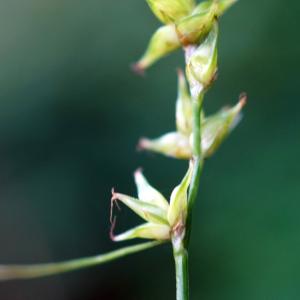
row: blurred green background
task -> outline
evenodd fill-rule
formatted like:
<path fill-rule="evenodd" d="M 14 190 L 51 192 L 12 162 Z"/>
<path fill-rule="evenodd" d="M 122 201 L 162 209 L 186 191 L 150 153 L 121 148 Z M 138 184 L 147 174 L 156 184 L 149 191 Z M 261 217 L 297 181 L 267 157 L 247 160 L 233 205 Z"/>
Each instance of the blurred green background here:
<path fill-rule="evenodd" d="M 181 51 L 163 60 L 148 71 L 145 78 L 136 77 L 128 68 L 143 52 L 150 36 L 159 24 L 143 0 L 112 1 L 108 0 L 0 0 L 0 263 L 27 263 L 57 261 L 102 253 L 127 244 L 113 244 L 108 237 L 109 226 L 110 191 L 113 186 L 127 194 L 135 194 L 132 173 L 136 168 L 142 166 L 148 179 L 167 196 L 185 172 L 187 162 L 171 160 L 157 155 L 137 153 L 135 147 L 140 136 L 155 137 L 174 128 L 174 115 L 176 92 L 176 68 L 184 65 Z M 207 162 L 201 184 L 201 190 L 195 210 L 190 259 L 191 263 L 191 299 L 218 300 L 233 300 L 300 299 L 300 234 L 299 107 L 299 70 L 300 64 L 299 19 L 300 5 L 298 1 L 241 1 L 221 19 L 219 79 L 207 96 L 205 106 L 207 112 L 213 112 L 224 105 L 236 103 L 240 92 L 247 91 L 249 98 L 243 121 L 214 157 Z M 174 273 L 170 247 L 164 246 L 100 267 L 51 278 L 22 282 L 0 283 L 0 300 L 23 300 L 168 299 L 175 299 Z M 118 233 L 141 221 L 124 207 L 118 215 Z"/>

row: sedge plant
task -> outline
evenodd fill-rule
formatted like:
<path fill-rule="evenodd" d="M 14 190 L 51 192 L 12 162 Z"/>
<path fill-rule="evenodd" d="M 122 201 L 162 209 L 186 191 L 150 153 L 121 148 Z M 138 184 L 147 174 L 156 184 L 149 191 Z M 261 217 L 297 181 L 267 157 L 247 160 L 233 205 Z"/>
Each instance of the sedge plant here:
<path fill-rule="evenodd" d="M 139 168 L 134 174 L 134 178 L 137 189 L 137 198 L 112 190 L 111 207 L 111 220 L 112 226 L 110 234 L 113 241 L 118 242 L 136 238 L 147 239 L 151 241 L 127 247 L 101 255 L 61 262 L 31 265 L 0 265 L 0 280 L 25 279 L 47 276 L 67 272 L 101 264 L 169 242 L 172 246 L 175 264 L 176 280 L 176 300 L 189 300 L 189 264 L 188 260 L 189 246 L 192 224 L 192 212 L 199 188 L 200 178 L 202 173 L 205 160 L 215 153 L 224 140 L 235 127 L 241 119 L 241 111 L 246 102 L 246 95 L 242 94 L 237 104 L 232 107 L 227 107 L 212 115 L 206 116 L 203 107 L 204 97 L 213 84 L 217 76 L 219 19 L 237 0 L 207 0 L 197 4 L 195 0 L 146 0 L 154 15 L 162 22 L 162 26 L 154 33 L 143 56 L 133 67 L 136 72 L 142 73 L 153 64 L 163 57 L 179 48 L 183 49 L 185 57 L 185 72 L 178 70 L 178 94 L 176 102 L 176 129 L 154 139 L 142 138 L 139 143 L 139 149 L 156 152 L 177 159 L 187 160 L 187 171 L 182 180 L 173 190 L 168 199 L 149 183 Z M 113 214 L 113 209 L 120 201 L 143 219 L 144 223 L 119 234 L 114 233 L 116 223 Z"/>

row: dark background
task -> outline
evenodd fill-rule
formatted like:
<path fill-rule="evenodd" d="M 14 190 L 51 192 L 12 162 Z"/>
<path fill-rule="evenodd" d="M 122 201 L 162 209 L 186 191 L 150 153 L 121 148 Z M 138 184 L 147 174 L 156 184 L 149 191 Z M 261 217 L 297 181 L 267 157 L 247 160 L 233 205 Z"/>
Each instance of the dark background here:
<path fill-rule="evenodd" d="M 112 1 L 108 0 L 0 0 L 0 256 L 0 263 L 30 263 L 56 261 L 101 253 L 126 245 L 112 243 L 108 237 L 109 225 L 110 190 L 114 185 L 120 192 L 135 195 L 132 172 L 142 165 L 149 180 L 167 196 L 184 174 L 187 163 L 155 155 L 136 153 L 135 148 L 140 136 L 155 137 L 174 128 L 174 106 L 176 95 L 176 67 L 184 65 L 181 51 L 163 60 L 148 71 L 146 78 L 140 78 L 131 73 L 128 65 L 140 57 L 151 35 L 159 24 L 143 0 Z M 192 299 L 217 300 L 233 300 L 300 299 L 300 234 L 299 107 L 299 12 L 300 4 L 296 1 L 279 1 L 243 0 L 222 17 L 219 59 L 219 79 L 206 98 L 206 112 L 213 112 L 226 104 L 236 103 L 240 92 L 247 91 L 249 98 L 243 121 L 216 155 L 207 162 L 195 211 L 190 257 Z M 0 283 L 0 300 L 22 300 L 175 299 L 175 287 L 173 265 L 170 247 L 163 246 L 104 266 L 50 278 L 23 282 Z M 119 214 L 117 232 L 123 231 L 141 221 L 124 207 Z"/>

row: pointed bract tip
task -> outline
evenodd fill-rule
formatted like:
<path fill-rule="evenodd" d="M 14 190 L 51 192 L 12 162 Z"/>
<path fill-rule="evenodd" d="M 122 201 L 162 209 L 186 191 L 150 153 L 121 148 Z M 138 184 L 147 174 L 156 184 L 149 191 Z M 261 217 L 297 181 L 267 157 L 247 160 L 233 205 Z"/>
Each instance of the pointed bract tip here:
<path fill-rule="evenodd" d="M 244 92 L 240 94 L 239 99 L 239 104 L 242 109 L 247 103 L 247 100 L 248 98 L 246 93 Z"/>
<path fill-rule="evenodd" d="M 177 73 L 179 78 L 180 78 L 184 77 L 184 73 L 182 69 L 181 68 L 177 68 Z"/>
<path fill-rule="evenodd" d="M 136 183 L 136 184 L 140 182 L 143 178 L 143 170 L 141 167 L 139 168 L 136 170 L 135 169 L 134 175 L 134 179 Z"/>
<path fill-rule="evenodd" d="M 186 87 L 186 80 L 184 72 L 181 68 L 178 68 L 177 71 L 178 80 L 179 90 L 184 90 Z"/>
<path fill-rule="evenodd" d="M 148 148 L 150 144 L 150 140 L 146 138 L 141 138 L 139 141 L 138 146 L 137 144 L 137 149 L 138 151 L 142 151 Z"/>
<path fill-rule="evenodd" d="M 138 168 L 134 171 L 134 175 L 135 177 L 141 175 L 143 173 L 143 169 L 144 168 L 140 167 Z"/>
<path fill-rule="evenodd" d="M 145 68 L 140 64 L 142 63 L 137 62 L 139 63 L 135 63 L 131 64 L 131 70 L 136 74 L 142 77 L 146 76 L 145 75 Z"/>

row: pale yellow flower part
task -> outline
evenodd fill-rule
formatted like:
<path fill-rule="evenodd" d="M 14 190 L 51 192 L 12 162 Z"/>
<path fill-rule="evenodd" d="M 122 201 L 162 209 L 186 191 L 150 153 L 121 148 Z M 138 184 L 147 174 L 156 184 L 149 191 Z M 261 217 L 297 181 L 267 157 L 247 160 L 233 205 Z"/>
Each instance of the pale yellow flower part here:
<path fill-rule="evenodd" d="M 187 210 L 187 194 L 193 168 L 193 164 L 191 162 L 187 173 L 181 182 L 173 191 L 170 198 L 170 205 L 165 199 L 162 194 L 152 187 L 140 171 L 135 172 L 135 178 L 138 188 L 138 194 L 143 198 L 139 199 L 112 191 L 112 205 L 119 200 L 147 222 L 118 235 L 114 235 L 113 232 L 115 225 L 115 218 L 112 222 L 111 237 L 114 241 L 121 241 L 135 238 L 139 238 L 161 240 L 170 240 L 173 231 L 180 226 L 184 226 L 186 220 Z"/>

